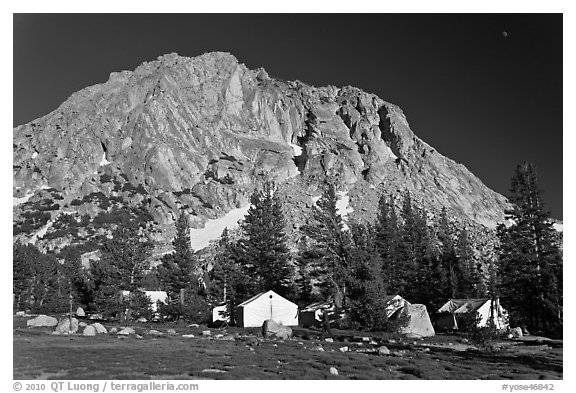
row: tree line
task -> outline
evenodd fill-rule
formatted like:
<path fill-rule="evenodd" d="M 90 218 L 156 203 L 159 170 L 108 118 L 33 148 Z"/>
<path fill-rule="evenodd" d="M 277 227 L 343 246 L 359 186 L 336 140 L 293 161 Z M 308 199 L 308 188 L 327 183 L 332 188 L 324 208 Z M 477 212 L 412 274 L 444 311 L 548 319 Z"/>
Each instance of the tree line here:
<path fill-rule="evenodd" d="M 387 295 L 399 294 L 413 303 L 424 303 L 431 313 L 451 298 L 499 297 L 510 312 L 512 323 L 525 325 L 531 328 L 548 329 L 562 324 L 562 255 L 549 216 L 543 208 L 534 168 L 528 164 L 521 164 L 515 171 L 510 192 L 511 209 L 506 212 L 509 226 L 500 225 L 497 230 L 499 244 L 493 259 L 477 251 L 466 228 L 458 228 L 445 208 L 435 217 L 423 207 L 417 206 L 408 192 L 404 195 L 399 208 L 393 199 L 384 195 L 379 199 L 377 215 L 373 223 L 344 222 L 336 209 L 337 196 L 335 187 L 328 183 L 302 228 L 296 251 L 289 248 L 282 205 L 275 186 L 269 183 L 252 194 L 250 208 L 235 237 L 226 228 L 218 241 L 211 269 L 203 270 L 196 255 L 190 246 L 188 222 L 183 214 L 177 221 L 172 253 L 163 256 L 158 266 L 150 269 L 147 263 L 152 247 L 146 237 L 145 224 L 133 214 L 120 214 L 111 238 L 102 243 L 100 261 L 92 262 L 90 270 L 82 268 L 78 254 L 67 249 L 57 257 L 39 252 L 33 245 L 14 244 L 14 309 L 66 311 L 70 295 L 86 308 L 110 317 L 152 317 L 150 305 L 141 289 L 164 289 L 168 295 L 166 303 L 159 304 L 158 312 L 164 320 L 185 319 L 202 323 L 210 317 L 210 306 L 224 303 L 233 324 L 236 305 L 252 296 L 271 289 L 303 306 L 315 301 L 331 301 L 348 314 L 350 326 L 365 329 L 386 329 L 387 323 L 384 300 Z M 122 290 L 131 291 L 129 296 L 122 296 Z"/>

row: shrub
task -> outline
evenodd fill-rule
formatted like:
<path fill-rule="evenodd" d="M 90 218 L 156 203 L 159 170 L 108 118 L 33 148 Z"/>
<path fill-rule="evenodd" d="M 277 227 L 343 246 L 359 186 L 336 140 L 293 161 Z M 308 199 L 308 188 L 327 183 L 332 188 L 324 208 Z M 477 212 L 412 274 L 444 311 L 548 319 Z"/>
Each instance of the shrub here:
<path fill-rule="evenodd" d="M 143 317 L 150 321 L 154 316 L 154 312 L 151 307 L 152 305 L 150 298 L 141 290 L 133 290 L 128 297 L 128 305 L 132 313 L 132 317 L 136 319 L 140 317 Z"/>
<path fill-rule="evenodd" d="M 185 290 L 184 304 L 181 304 L 179 296 L 172 296 L 172 298 L 167 299 L 167 303 L 158 303 L 158 312 L 162 319 L 170 321 L 183 320 L 192 323 L 205 323 L 211 321 L 211 313 L 210 306 L 202 296 L 191 290 Z"/>
<path fill-rule="evenodd" d="M 493 341 L 499 335 L 493 320 L 490 318 L 485 326 L 478 326 L 481 320 L 480 314 L 476 313 L 463 314 L 470 316 L 463 320 L 468 324 L 465 330 L 461 327 L 466 333 L 468 340 L 482 350 L 496 350 Z"/>

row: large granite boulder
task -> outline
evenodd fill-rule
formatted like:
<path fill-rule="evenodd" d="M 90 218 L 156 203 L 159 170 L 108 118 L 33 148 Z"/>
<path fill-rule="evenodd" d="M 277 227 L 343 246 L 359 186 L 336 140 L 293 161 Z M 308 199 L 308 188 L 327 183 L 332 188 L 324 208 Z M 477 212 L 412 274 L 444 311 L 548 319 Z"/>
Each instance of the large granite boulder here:
<path fill-rule="evenodd" d="M 293 332 L 291 328 L 287 326 L 284 326 L 270 319 L 265 320 L 262 326 L 262 333 L 263 337 L 268 338 L 286 339 L 292 337 Z"/>
<path fill-rule="evenodd" d="M 27 326 L 30 327 L 53 327 L 59 324 L 57 318 L 50 316 L 44 315 L 40 315 L 36 317 L 28 320 L 27 322 Z"/>
<path fill-rule="evenodd" d="M 417 338 L 434 336 L 435 332 L 425 305 L 421 304 L 410 304 L 406 303 L 402 311 L 408 319 L 408 324 L 401 329 L 401 333 L 412 338 Z"/>
<path fill-rule="evenodd" d="M 77 319 L 73 318 L 65 317 L 60 320 L 55 330 L 58 334 L 62 334 L 75 333 L 77 332 L 79 327 L 79 323 Z"/>
<path fill-rule="evenodd" d="M 85 327 L 83 333 L 84 336 L 94 336 L 98 333 L 93 325 L 89 325 Z"/>

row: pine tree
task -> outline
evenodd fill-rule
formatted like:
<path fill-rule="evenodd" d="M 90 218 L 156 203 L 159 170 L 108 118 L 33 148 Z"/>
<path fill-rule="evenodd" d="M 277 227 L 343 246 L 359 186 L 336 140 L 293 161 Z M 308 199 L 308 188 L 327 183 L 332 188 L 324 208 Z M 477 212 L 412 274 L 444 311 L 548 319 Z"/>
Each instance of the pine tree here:
<path fill-rule="evenodd" d="M 119 222 L 112 234 L 112 238 L 105 241 L 101 249 L 101 260 L 92 266 L 92 272 L 94 296 L 94 307 L 99 311 L 106 314 L 122 316 L 125 309 L 129 309 L 129 304 L 125 304 L 122 290 L 131 291 L 138 289 L 146 267 L 146 261 L 151 251 L 151 243 L 144 237 L 142 223 L 136 220 L 128 213 L 119 217 Z"/>
<path fill-rule="evenodd" d="M 446 278 L 445 286 L 442 291 L 446 298 L 457 298 L 459 284 L 458 279 L 460 273 L 451 230 L 446 208 L 443 206 L 438 224 L 438 232 L 437 236 L 440 242 L 440 257 L 442 269 L 445 272 Z"/>
<path fill-rule="evenodd" d="M 319 300 L 317 296 L 314 292 L 314 288 L 313 281 L 319 277 L 314 269 L 314 263 L 321 255 L 318 254 L 315 249 L 309 246 L 309 242 L 306 237 L 302 237 L 301 241 L 298 244 L 297 271 L 298 275 L 295 281 L 297 296 L 297 303 L 299 306 L 304 307 L 313 302 Z"/>
<path fill-rule="evenodd" d="M 286 296 L 293 290 L 292 285 L 294 270 L 290 260 L 291 256 L 286 241 L 285 227 L 286 223 L 281 208 L 281 204 L 274 190 L 274 185 L 267 183 L 262 190 L 256 190 L 251 197 L 251 205 L 241 227 L 244 236 L 238 241 L 239 261 L 245 271 L 252 279 L 253 284 L 252 289 L 253 294 L 269 290 L 273 290 L 281 295 Z"/>
<path fill-rule="evenodd" d="M 459 234 L 456 247 L 456 254 L 457 256 L 459 269 L 458 284 L 458 297 L 470 298 L 482 296 L 478 292 L 481 276 L 477 269 L 477 267 L 472 246 L 470 242 L 468 233 L 466 229 L 462 229 Z"/>
<path fill-rule="evenodd" d="M 347 284 L 349 280 L 350 264 L 349 252 L 350 242 L 349 232 L 344 230 L 344 223 L 336 208 L 337 197 L 333 184 L 329 184 L 312 210 L 312 216 L 308 223 L 302 227 L 303 234 L 310 239 L 311 253 L 315 254 L 316 258 L 313 262 L 315 272 L 319 278 L 319 286 L 324 298 L 332 298 L 338 308 L 345 306 L 347 293 Z"/>
<path fill-rule="evenodd" d="M 548 212 L 544 210 L 538 185 L 536 171 L 530 163 L 524 163 L 517 166 L 512 179 L 509 198 L 513 207 L 505 213 L 511 225 L 507 228 L 503 225 L 498 226 L 498 234 L 500 242 L 498 271 L 500 280 L 499 290 L 516 323 L 525 323 L 536 329 L 551 329 L 550 322 L 561 325 L 563 320 L 562 269 L 562 257 Z"/>
<path fill-rule="evenodd" d="M 404 287 L 400 280 L 402 276 L 402 266 L 400 266 L 398 257 L 399 237 L 398 218 L 393 203 L 392 198 L 387 202 L 383 194 L 379 201 L 379 209 L 376 222 L 376 242 L 380 256 L 381 256 L 383 265 L 382 267 L 384 276 L 386 279 L 386 284 L 390 293 L 399 293 L 403 291 Z"/>
<path fill-rule="evenodd" d="M 159 278 L 168 295 L 167 304 L 162 306 L 159 312 L 168 319 L 177 320 L 183 318 L 191 322 L 204 322 L 207 317 L 208 306 L 204 289 L 200 284 L 197 275 L 197 261 L 190 243 L 190 231 L 186 215 L 182 214 L 176 222 L 176 234 L 172 242 L 174 253 L 166 254 L 162 259 L 162 263 L 158 268 Z"/>
<path fill-rule="evenodd" d="M 401 215 L 403 222 L 400 229 L 400 237 L 398 257 L 403 270 L 399 279 L 403 289 L 403 296 L 409 299 L 413 302 L 417 302 L 426 304 L 429 300 L 429 293 L 432 280 L 432 272 L 437 270 L 435 258 L 436 258 L 431 234 L 427 224 L 427 214 L 425 210 L 413 207 L 411 197 L 408 192 L 404 198 Z"/>
<path fill-rule="evenodd" d="M 249 294 L 249 285 L 251 278 L 241 269 L 241 265 L 237 261 L 237 247 L 230 239 L 228 230 L 226 227 L 221 235 L 218 244 L 213 267 L 209 274 L 210 282 L 210 296 L 216 304 L 226 304 L 226 313 L 229 318 L 231 324 L 235 324 L 235 311 L 236 305 L 247 298 Z"/>
<path fill-rule="evenodd" d="M 199 288 L 197 278 L 193 275 L 197 264 L 190 243 L 190 235 L 188 221 L 183 213 L 176 222 L 176 234 L 172 242 L 174 252 L 164 255 L 162 259 L 162 263 L 158 268 L 159 278 L 170 299 L 174 301 L 180 297 L 182 290 L 189 289 L 198 292 Z"/>

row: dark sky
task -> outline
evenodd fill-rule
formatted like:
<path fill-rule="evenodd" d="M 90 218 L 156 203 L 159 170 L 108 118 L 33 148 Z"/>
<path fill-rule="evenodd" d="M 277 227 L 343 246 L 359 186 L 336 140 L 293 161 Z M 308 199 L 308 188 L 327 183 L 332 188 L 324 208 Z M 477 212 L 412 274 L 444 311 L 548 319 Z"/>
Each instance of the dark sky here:
<path fill-rule="evenodd" d="M 105 14 L 14 14 L 14 126 L 29 122 L 55 109 L 74 92 L 93 84 L 105 82 L 112 71 L 130 70 L 162 54 L 176 52 L 183 56 L 196 56 L 209 51 L 225 51 L 233 54 L 250 68 L 264 67 L 271 76 L 289 80 L 297 79 L 312 85 L 353 85 L 398 105 L 403 109 L 414 132 L 441 153 L 465 165 L 491 188 L 506 196 L 515 165 L 526 160 L 532 162 L 538 171 L 546 205 L 554 217 L 562 219 L 562 95 L 563 91 L 562 68 L 562 14 L 206 14 L 141 14 L 137 15 Z"/>

